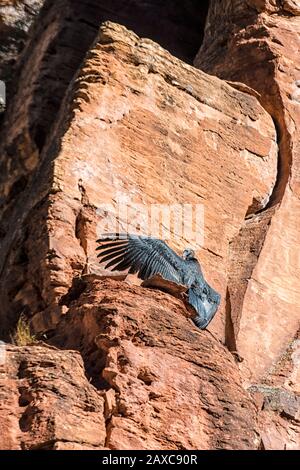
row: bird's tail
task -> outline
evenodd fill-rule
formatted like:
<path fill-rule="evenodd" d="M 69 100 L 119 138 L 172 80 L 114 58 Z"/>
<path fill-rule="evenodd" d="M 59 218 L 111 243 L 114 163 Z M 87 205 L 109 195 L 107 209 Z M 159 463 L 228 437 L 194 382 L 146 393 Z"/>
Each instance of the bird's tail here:
<path fill-rule="evenodd" d="M 213 318 L 218 308 L 219 302 L 215 302 L 209 301 L 206 297 L 202 300 L 196 291 L 192 287 L 188 291 L 188 301 L 193 307 L 197 313 L 197 316 L 193 320 L 197 327 L 201 329 L 205 329 Z"/>

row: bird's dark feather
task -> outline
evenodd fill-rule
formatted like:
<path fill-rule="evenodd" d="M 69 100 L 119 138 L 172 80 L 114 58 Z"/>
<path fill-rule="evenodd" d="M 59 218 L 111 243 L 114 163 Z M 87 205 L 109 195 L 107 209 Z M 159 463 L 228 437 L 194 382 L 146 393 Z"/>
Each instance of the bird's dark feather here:
<path fill-rule="evenodd" d="M 199 328 L 203 329 L 207 326 L 214 316 L 220 302 L 220 295 L 216 292 L 208 285 L 203 276 L 200 265 L 194 257 L 190 259 L 184 259 L 175 253 L 164 241 L 154 238 L 122 233 L 111 233 L 103 236 L 97 240 L 99 246 L 97 247 L 100 263 L 105 262 L 105 267 L 120 271 L 128 269 L 131 274 L 137 273 L 139 278 L 145 280 L 158 274 L 167 280 L 171 281 L 184 285 L 188 288 L 188 303 L 196 310 L 197 315 L 194 321 Z"/>

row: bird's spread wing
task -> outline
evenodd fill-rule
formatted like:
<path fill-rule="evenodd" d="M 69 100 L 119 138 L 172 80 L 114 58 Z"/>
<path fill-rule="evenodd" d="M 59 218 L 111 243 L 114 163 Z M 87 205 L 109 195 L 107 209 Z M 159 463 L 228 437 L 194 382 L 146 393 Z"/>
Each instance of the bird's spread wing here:
<path fill-rule="evenodd" d="M 121 271 L 129 268 L 129 273 L 138 273 L 138 277 L 144 280 L 148 279 L 156 274 L 161 274 L 164 278 L 178 283 L 182 282 L 182 267 L 185 261 L 173 251 L 164 241 L 154 238 L 129 234 L 123 234 L 116 233 L 103 235 L 98 241 L 98 246 L 100 262 L 107 262 L 105 267 Z"/>

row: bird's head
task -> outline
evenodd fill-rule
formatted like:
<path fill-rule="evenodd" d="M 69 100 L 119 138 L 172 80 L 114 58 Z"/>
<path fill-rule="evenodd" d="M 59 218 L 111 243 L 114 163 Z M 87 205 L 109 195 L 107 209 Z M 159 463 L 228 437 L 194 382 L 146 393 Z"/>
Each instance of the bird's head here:
<path fill-rule="evenodd" d="M 194 250 L 190 249 L 191 248 L 187 248 L 183 251 L 183 255 L 182 256 L 184 260 L 188 260 L 193 259 L 195 258 L 195 254 Z"/>

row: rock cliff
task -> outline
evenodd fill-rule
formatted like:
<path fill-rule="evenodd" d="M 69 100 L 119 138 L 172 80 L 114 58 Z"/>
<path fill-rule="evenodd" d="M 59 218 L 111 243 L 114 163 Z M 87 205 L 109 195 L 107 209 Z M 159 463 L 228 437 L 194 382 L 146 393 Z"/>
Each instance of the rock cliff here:
<path fill-rule="evenodd" d="M 1 449 L 300 449 L 299 379 L 300 375 L 300 271 L 298 221 L 300 213 L 299 186 L 300 69 L 299 56 L 300 8 L 295 1 L 215 0 L 207 2 L 131 1 L 120 11 L 120 2 L 55 0 L 33 1 L 3 1 L 0 6 L 0 77 L 7 85 L 6 110 L 1 114 L 0 145 L 0 321 L 1 439 Z M 179 252 L 187 245 L 194 244 L 208 282 L 222 295 L 221 307 L 207 331 L 198 331 L 181 301 L 161 291 L 141 287 L 134 277 L 110 279 L 95 258 L 96 238 L 117 213 L 116 223 L 143 231 L 149 207 L 158 209 L 158 231 L 162 238 L 167 226 L 159 211 L 171 210 L 170 245 Z M 201 223 L 194 232 L 191 226 L 176 236 L 175 224 L 189 208 L 197 208 Z M 32 337 L 23 346 L 15 333 L 20 318 L 30 325 Z"/>

